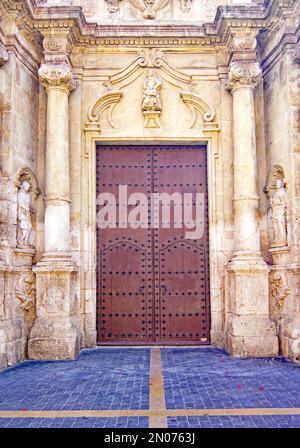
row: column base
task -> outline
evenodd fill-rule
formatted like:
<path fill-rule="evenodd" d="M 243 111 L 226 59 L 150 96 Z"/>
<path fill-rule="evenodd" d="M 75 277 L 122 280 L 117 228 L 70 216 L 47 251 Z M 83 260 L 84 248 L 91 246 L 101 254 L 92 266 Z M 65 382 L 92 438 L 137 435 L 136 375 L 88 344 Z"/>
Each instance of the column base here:
<path fill-rule="evenodd" d="M 281 340 L 281 347 L 283 356 L 292 360 L 296 362 L 300 362 L 300 318 L 296 318 L 289 322 L 285 322 L 282 326 L 283 328 Z"/>
<path fill-rule="evenodd" d="M 77 269 L 72 261 L 64 262 L 57 260 L 48 263 L 44 258 L 33 270 L 36 274 L 37 304 L 37 317 L 32 328 L 28 345 L 28 356 L 32 359 L 47 359 L 51 360 L 74 359 L 78 354 L 80 347 L 80 333 L 78 329 L 79 299 L 76 294 L 75 287 L 75 278 Z"/>
<path fill-rule="evenodd" d="M 70 318 L 56 318 L 37 318 L 37 319 L 32 329 L 28 346 L 28 356 L 30 359 L 47 360 L 56 360 L 73 359 L 77 357 L 80 349 L 80 343 L 76 327 Z"/>
<path fill-rule="evenodd" d="M 269 269 L 263 259 L 256 254 L 238 255 L 227 265 L 228 279 L 226 302 L 226 348 L 232 356 L 241 357 L 271 357 L 278 356 L 279 351 L 278 340 L 275 323 L 270 319 L 269 310 L 269 282 L 268 277 Z"/>
<path fill-rule="evenodd" d="M 228 318 L 226 338 L 226 348 L 230 355 L 237 357 L 274 357 L 278 356 L 278 339 L 274 322 L 268 316 L 240 316 L 236 315 Z"/>

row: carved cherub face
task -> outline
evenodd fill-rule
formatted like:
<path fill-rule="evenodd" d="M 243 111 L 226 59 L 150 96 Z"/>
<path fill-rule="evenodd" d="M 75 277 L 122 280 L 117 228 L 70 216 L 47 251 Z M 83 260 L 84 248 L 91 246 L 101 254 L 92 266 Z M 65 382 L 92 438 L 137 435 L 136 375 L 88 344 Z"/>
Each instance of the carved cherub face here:
<path fill-rule="evenodd" d="M 21 189 L 25 191 L 26 192 L 28 192 L 30 189 L 30 183 L 28 181 L 24 180 L 21 184 Z"/>

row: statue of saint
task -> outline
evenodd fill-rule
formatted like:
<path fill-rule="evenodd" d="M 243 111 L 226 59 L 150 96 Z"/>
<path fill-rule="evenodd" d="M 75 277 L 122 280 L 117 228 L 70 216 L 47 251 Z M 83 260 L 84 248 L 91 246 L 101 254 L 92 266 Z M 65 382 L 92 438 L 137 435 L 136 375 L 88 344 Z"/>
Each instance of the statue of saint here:
<path fill-rule="evenodd" d="M 145 78 L 143 88 L 142 107 L 142 111 L 161 111 L 162 107 L 160 95 L 160 91 L 162 84 L 159 78 L 158 78 L 153 70 L 150 70 L 149 75 Z"/>
<path fill-rule="evenodd" d="M 271 217 L 273 224 L 273 228 L 274 236 L 272 244 L 272 247 L 278 247 L 287 246 L 287 193 L 282 179 L 276 179 L 276 189 L 272 193 L 270 200 L 271 212 Z"/>
<path fill-rule="evenodd" d="M 29 241 L 30 233 L 32 228 L 31 213 L 30 209 L 31 197 L 30 189 L 31 185 L 27 180 L 23 180 L 21 184 L 18 192 L 17 199 L 17 204 L 18 210 L 17 208 L 18 226 L 18 246 L 29 246 Z"/>

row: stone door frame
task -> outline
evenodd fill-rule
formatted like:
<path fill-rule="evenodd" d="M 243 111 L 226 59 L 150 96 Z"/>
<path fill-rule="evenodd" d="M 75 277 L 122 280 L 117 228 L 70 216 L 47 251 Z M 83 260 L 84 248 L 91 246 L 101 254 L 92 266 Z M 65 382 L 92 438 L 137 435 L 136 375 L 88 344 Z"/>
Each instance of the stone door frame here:
<path fill-rule="evenodd" d="M 82 183 L 81 206 L 82 213 L 81 220 L 81 240 L 82 244 L 80 276 L 83 320 L 82 324 L 84 337 L 83 346 L 88 347 L 94 346 L 97 340 L 96 315 L 97 300 L 96 295 L 97 261 L 96 252 L 97 248 L 96 221 L 96 148 L 100 145 L 126 145 L 158 145 L 162 144 L 183 145 L 207 145 L 207 163 L 209 238 L 210 289 L 211 341 L 213 345 L 224 346 L 224 294 L 225 258 L 223 252 L 223 220 L 219 218 L 223 211 L 223 199 L 222 188 L 217 190 L 217 182 L 222 182 L 222 161 L 220 155 L 218 127 L 210 130 L 197 131 L 198 136 L 194 130 L 191 135 L 174 137 L 147 136 L 135 137 L 119 137 L 123 130 L 115 130 L 116 135 L 103 136 L 100 130 L 86 128 L 83 149 L 81 183 Z"/>

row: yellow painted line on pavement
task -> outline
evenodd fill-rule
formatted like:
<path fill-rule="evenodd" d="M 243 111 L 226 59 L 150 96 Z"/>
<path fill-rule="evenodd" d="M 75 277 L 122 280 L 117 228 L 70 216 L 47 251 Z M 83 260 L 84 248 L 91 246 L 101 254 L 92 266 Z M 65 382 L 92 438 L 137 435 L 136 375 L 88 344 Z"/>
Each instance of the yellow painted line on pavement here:
<path fill-rule="evenodd" d="M 161 411 L 166 409 L 165 400 L 164 387 L 164 383 L 162 370 L 161 353 L 160 348 L 151 348 L 150 369 L 150 388 L 149 392 L 150 406 L 150 411 Z M 167 428 L 167 417 L 156 413 L 150 416 L 149 425 L 150 428 Z"/>
<path fill-rule="evenodd" d="M 126 410 L 61 410 L 9 411 L 0 410 L 0 418 L 69 418 L 92 417 L 106 417 L 141 416 L 155 418 L 178 416 L 227 416 L 242 415 L 247 416 L 260 415 L 300 415 L 300 408 L 237 408 L 231 409 L 172 409 Z"/>

